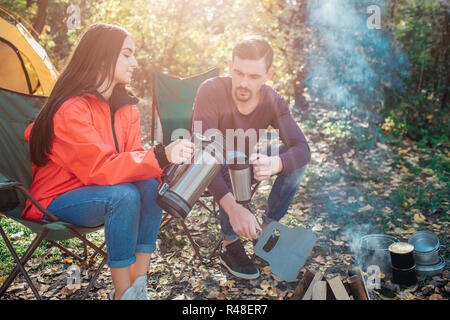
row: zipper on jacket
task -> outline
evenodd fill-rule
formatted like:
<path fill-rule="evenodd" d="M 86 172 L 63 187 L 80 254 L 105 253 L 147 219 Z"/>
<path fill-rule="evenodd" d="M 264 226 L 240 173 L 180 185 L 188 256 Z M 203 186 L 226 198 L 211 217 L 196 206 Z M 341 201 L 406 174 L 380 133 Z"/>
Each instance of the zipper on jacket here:
<path fill-rule="evenodd" d="M 114 140 L 116 151 L 119 153 L 118 141 L 117 140 L 115 129 L 115 121 L 114 117 L 115 113 L 111 107 L 110 106 L 111 122 L 111 126 Z"/>

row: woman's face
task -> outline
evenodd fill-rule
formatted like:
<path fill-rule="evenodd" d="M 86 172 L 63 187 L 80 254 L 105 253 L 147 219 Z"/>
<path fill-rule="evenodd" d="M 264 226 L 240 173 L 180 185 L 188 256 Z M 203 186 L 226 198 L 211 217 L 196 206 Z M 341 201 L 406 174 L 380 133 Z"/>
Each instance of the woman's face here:
<path fill-rule="evenodd" d="M 115 83 L 124 84 L 129 84 L 131 81 L 133 72 L 137 66 L 137 62 L 134 56 L 135 49 L 133 40 L 128 35 L 124 41 L 118 58 L 116 63 L 116 67 L 115 71 L 114 80 Z"/>

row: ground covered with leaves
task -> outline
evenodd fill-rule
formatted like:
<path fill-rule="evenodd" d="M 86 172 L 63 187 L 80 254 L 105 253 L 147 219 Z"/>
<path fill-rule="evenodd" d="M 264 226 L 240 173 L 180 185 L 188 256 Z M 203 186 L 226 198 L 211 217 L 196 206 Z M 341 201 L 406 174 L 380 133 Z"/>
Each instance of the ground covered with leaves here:
<path fill-rule="evenodd" d="M 449 200 L 449 145 L 442 145 L 437 148 L 419 148 L 416 143 L 404 137 L 396 137 L 388 142 L 382 134 L 373 139 L 373 135 L 355 134 L 357 126 L 363 134 L 373 126 L 356 118 L 343 120 L 338 111 L 316 107 L 304 112 L 294 114 L 309 142 L 312 158 L 301 186 L 281 223 L 291 226 L 302 226 L 316 232 L 318 240 L 310 256 L 299 274 L 297 281 L 286 282 L 272 274 L 267 263 L 253 254 L 253 245 L 249 240 L 244 245 L 261 270 L 261 277 L 256 280 L 241 280 L 231 275 L 220 264 L 217 257 L 206 263 L 196 258 L 193 250 L 180 225 L 174 220 L 161 230 L 158 242 L 158 247 L 150 266 L 148 285 L 153 296 L 166 299 L 290 299 L 305 270 L 320 271 L 328 278 L 339 275 L 345 280 L 348 271 L 355 263 L 355 245 L 361 236 L 373 233 L 382 233 L 391 235 L 404 242 L 417 230 L 429 230 L 438 235 L 441 243 L 441 255 L 448 261 Z M 78 299 L 95 271 L 81 264 L 81 289 L 67 289 L 67 270 L 75 261 L 43 243 L 26 267 L 44 299 Z M 419 277 L 417 285 L 407 288 L 395 286 L 390 295 L 376 290 L 370 292 L 372 299 L 449 299 L 449 281 L 450 275 L 447 269 L 433 277 Z M 187 219 L 199 244 L 210 246 L 219 239 L 218 219 L 200 207 L 195 207 Z M 8 232 L 19 253 L 23 252 L 33 236 L 28 230 L 7 219 L 2 219 L 2 225 Z M 112 288 L 112 284 L 109 270 L 105 266 L 88 299 L 106 299 Z M 5 299 L 33 299 L 33 294 L 23 278 L 19 277 L 5 295 Z M 259 216 L 264 210 L 273 180 L 263 182 L 254 197 L 254 204 Z M 15 265 L 2 241 L 0 249 L 1 259 L 0 284 Z M 150 122 L 148 108 L 142 108 L 143 132 L 149 132 Z M 103 232 L 99 231 L 88 237 L 97 244 L 103 243 Z M 80 241 L 71 240 L 64 242 L 75 249 L 81 246 Z M 382 281 L 391 285 L 390 275 L 381 274 Z M 143 134 L 144 142 L 148 142 L 149 135 Z M 384 127 L 384 134 L 389 134 Z"/>

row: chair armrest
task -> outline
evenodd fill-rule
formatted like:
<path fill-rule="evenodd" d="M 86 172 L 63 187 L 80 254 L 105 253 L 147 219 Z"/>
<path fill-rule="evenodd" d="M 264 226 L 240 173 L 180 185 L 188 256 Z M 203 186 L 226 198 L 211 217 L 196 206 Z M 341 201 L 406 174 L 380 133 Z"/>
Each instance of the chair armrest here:
<path fill-rule="evenodd" d="M 0 190 L 5 189 L 11 189 L 15 187 L 16 186 L 20 185 L 20 183 L 16 181 L 4 181 L 0 182 Z"/>

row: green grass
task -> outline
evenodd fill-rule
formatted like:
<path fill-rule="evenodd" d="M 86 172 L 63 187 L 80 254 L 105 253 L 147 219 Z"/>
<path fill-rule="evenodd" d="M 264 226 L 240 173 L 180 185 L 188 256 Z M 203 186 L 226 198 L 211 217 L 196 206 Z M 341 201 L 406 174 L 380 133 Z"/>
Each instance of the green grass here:
<path fill-rule="evenodd" d="M 19 257 L 22 257 L 28 247 L 36 236 L 31 230 L 11 219 L 3 217 L 0 220 L 1 225 L 7 235 Z M 36 270 L 43 270 L 47 266 L 59 261 L 63 261 L 66 256 L 58 249 L 53 250 L 50 254 L 47 254 L 50 249 L 48 242 L 44 240 L 35 251 L 26 265 Z M 16 265 L 16 263 L 2 238 L 0 241 L 0 277 L 7 277 Z M 59 242 L 62 246 L 73 250 L 79 253 L 81 253 L 83 249 L 82 241 L 76 238 L 66 240 L 60 241 Z M 100 229 L 99 231 L 89 234 L 88 239 L 98 246 L 103 242 L 103 233 Z M 31 264 L 37 257 L 38 264 L 32 265 Z"/>

